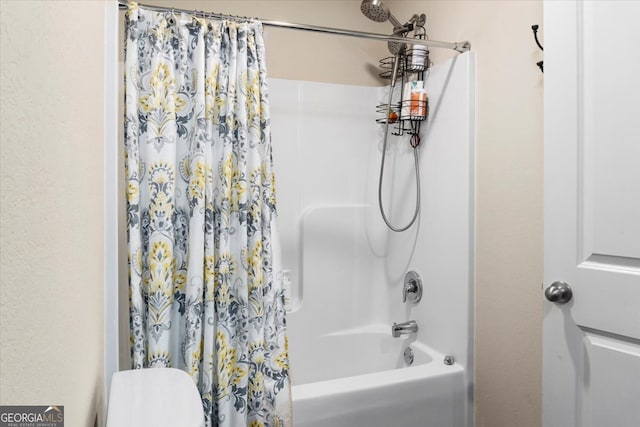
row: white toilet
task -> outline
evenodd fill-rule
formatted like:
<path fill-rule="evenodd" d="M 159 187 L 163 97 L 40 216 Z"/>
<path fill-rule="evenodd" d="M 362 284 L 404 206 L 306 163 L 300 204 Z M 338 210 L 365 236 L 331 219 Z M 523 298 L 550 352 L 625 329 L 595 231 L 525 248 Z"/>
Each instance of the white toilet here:
<path fill-rule="evenodd" d="M 179 369 L 167 368 L 149 368 L 118 372 L 113 375 L 110 390 L 106 427 L 204 427 L 204 414 L 200 395 L 193 381 L 187 373 Z"/>

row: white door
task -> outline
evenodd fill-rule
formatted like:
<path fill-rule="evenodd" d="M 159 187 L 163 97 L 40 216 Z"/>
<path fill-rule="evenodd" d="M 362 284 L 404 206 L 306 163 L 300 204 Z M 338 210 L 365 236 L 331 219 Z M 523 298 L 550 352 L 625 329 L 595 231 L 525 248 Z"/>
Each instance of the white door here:
<path fill-rule="evenodd" d="M 640 1 L 603 1 L 545 1 L 544 6 L 544 40 L 545 204 L 544 289 L 556 282 L 566 282 L 574 292 L 568 303 L 544 301 L 543 402 L 543 427 L 640 427 L 640 25 Z M 557 299 L 563 295 L 558 290 L 551 299 Z"/>

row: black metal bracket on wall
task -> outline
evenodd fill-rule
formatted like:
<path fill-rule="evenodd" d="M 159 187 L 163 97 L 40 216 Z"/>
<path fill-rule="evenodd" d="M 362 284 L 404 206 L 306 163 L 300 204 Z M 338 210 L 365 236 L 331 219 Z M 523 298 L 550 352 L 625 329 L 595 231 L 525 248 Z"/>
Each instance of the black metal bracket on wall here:
<path fill-rule="evenodd" d="M 539 28 L 539 25 L 532 25 L 531 29 L 532 29 L 534 37 L 534 39 L 538 47 L 543 51 L 543 47 L 540 43 L 537 36 L 537 32 Z M 544 72 L 543 67 L 543 61 L 539 61 L 535 64 L 540 68 L 541 72 Z"/>

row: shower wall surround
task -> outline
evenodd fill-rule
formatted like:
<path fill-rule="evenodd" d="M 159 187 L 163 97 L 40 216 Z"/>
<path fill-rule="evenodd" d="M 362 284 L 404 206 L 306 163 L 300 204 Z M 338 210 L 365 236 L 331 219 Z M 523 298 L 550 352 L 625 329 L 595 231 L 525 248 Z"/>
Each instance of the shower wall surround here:
<path fill-rule="evenodd" d="M 295 357 L 318 336 L 373 326 L 390 334 L 392 322 L 417 321 L 419 328 L 416 339 L 445 355 L 451 355 L 464 370 L 464 390 L 470 390 L 472 381 L 473 321 L 474 229 L 475 58 L 473 53 L 467 53 L 432 68 L 426 82 L 430 103 L 430 119 L 422 125 L 420 155 L 422 207 L 418 223 L 404 233 L 394 233 L 384 225 L 378 209 L 377 194 L 383 127 L 376 123 L 376 105 L 386 99 L 387 88 L 342 85 L 274 79 L 269 80 L 273 147 L 276 169 L 279 221 L 284 269 L 289 270 L 291 307 L 288 319 L 295 413 L 296 369 L 304 369 L 304 361 Z M 411 218 L 415 204 L 415 183 L 412 152 L 407 137 L 390 137 L 383 191 L 385 208 L 393 224 L 404 224 Z M 402 303 L 403 277 L 410 269 L 421 274 L 425 294 L 418 304 Z M 465 391 L 461 403 L 453 405 L 465 414 L 460 426 L 471 426 L 472 418 L 470 399 Z M 345 355 L 345 358 L 375 357 L 371 355 Z"/>
<path fill-rule="evenodd" d="M 315 218 L 317 209 L 343 209 L 350 206 L 363 206 L 367 203 L 366 196 L 369 163 L 367 158 L 378 140 L 378 129 L 374 121 L 375 106 L 378 101 L 378 89 L 373 87 L 355 86 L 276 79 L 269 79 L 269 89 L 274 157 L 276 164 L 276 177 L 279 224 L 283 254 L 283 268 L 290 271 L 288 275 L 291 281 L 291 305 L 294 310 L 302 303 L 302 293 L 310 287 L 302 285 L 302 264 L 304 251 L 311 249 L 303 240 L 302 233 L 306 217 Z M 335 234 L 336 250 L 354 233 L 350 230 L 339 230 L 326 218 L 327 233 Z M 337 278 L 338 268 L 332 264 L 333 276 Z M 352 272 L 343 271 L 344 275 Z"/>

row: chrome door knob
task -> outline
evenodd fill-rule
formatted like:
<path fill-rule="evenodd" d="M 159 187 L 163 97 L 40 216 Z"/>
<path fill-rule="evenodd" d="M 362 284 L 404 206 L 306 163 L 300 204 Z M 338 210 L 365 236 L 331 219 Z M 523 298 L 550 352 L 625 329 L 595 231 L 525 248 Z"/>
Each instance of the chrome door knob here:
<path fill-rule="evenodd" d="M 556 281 L 548 287 L 545 291 L 545 296 L 548 301 L 560 304 L 564 304 L 572 299 L 572 290 L 570 286 L 566 282 Z"/>

